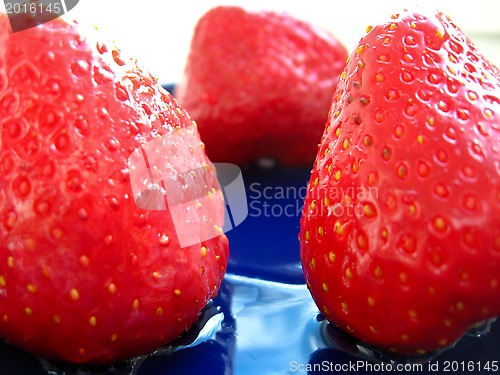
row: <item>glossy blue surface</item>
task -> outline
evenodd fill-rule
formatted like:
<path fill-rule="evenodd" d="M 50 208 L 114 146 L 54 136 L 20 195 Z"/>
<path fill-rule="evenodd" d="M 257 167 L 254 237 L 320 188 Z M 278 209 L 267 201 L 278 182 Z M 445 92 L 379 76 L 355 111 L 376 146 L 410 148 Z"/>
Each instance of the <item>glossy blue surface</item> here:
<path fill-rule="evenodd" d="M 299 246 L 297 238 L 299 226 L 300 212 L 280 215 L 264 215 L 264 205 L 270 213 L 274 206 L 274 213 L 285 212 L 286 207 L 300 207 L 309 172 L 305 170 L 254 168 L 243 170 L 249 206 L 249 215 L 242 224 L 229 232 L 231 251 L 229 271 L 219 295 L 207 309 L 197 325 L 171 346 L 161 349 L 156 354 L 127 363 L 97 368 L 65 366 L 40 362 L 28 354 L 4 344 L 0 345 L 0 375 L 45 375 L 49 372 L 55 374 L 121 374 L 150 375 L 177 374 L 188 375 L 213 374 L 256 375 L 326 373 L 330 370 L 347 370 L 343 373 L 379 374 L 390 365 L 394 369 L 384 373 L 435 374 L 500 374 L 500 369 L 493 371 L 493 361 L 500 361 L 500 326 L 498 322 L 491 324 L 488 335 L 468 334 L 453 347 L 432 358 L 390 358 L 365 347 L 321 318 L 305 286 L 299 264 Z M 448 362 L 450 370 L 457 365 L 460 371 L 443 371 Z M 397 365 L 407 366 L 410 371 L 397 371 Z M 383 364 L 386 368 L 369 367 Z M 466 370 L 470 363 L 474 371 Z M 439 371 L 430 371 L 437 366 Z"/>
<path fill-rule="evenodd" d="M 308 180 L 310 173 L 309 169 L 285 169 L 252 167 L 242 171 L 246 189 L 248 208 L 248 216 L 242 224 L 227 233 L 230 243 L 230 256 L 228 272 L 236 274 L 293 284 L 305 284 L 300 262 L 299 245 L 298 236 L 300 218 Z"/>

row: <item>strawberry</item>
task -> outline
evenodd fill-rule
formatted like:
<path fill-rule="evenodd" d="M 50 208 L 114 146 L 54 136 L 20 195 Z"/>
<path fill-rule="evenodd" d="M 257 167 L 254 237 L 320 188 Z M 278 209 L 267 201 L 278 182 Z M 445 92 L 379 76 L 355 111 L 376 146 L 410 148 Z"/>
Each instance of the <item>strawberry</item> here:
<path fill-rule="evenodd" d="M 283 165 L 303 166 L 312 164 L 323 129 L 331 99 L 347 56 L 347 49 L 332 35 L 290 15 L 271 12 L 251 12 L 234 6 L 219 6 L 206 13 L 197 23 L 192 40 L 183 78 L 176 92 L 177 98 L 197 122 L 209 156 L 212 161 L 242 164 L 251 163 L 261 158 L 272 159 Z"/>
<path fill-rule="evenodd" d="M 226 268 L 228 253 L 227 239 L 221 232 L 224 205 L 220 188 L 193 121 L 170 94 L 161 88 L 152 76 L 110 44 L 95 41 L 75 23 L 57 20 L 13 34 L 5 14 L 0 19 L 0 136 L 0 336 L 12 344 L 44 357 L 79 363 L 106 363 L 145 353 L 176 338 L 195 321 L 210 298 L 217 293 Z"/>
<path fill-rule="evenodd" d="M 301 222 L 301 258 L 305 277 L 314 300 L 327 319 L 365 343 L 393 352 L 408 355 L 421 354 L 451 345 L 473 325 L 500 314 L 500 71 L 486 60 L 457 26 L 445 14 L 404 11 L 383 24 L 369 29 L 351 55 L 334 96 L 326 127 L 310 179 Z"/>

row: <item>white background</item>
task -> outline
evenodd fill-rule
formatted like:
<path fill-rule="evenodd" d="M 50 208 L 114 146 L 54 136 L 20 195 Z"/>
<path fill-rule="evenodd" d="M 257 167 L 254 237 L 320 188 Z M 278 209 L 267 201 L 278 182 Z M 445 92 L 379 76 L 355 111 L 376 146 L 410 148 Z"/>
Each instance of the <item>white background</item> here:
<path fill-rule="evenodd" d="M 138 60 L 140 64 L 157 76 L 162 83 L 177 82 L 181 77 L 193 30 L 197 21 L 208 9 L 221 4 L 240 5 L 246 8 L 284 11 L 331 31 L 337 37 L 351 50 L 364 34 L 367 26 L 386 21 L 392 13 L 396 13 L 406 7 L 412 8 L 415 1 L 399 0 L 384 1 L 380 0 L 259 0 L 245 1 L 183 0 L 179 1 L 157 0 L 80 0 L 77 6 L 68 13 L 68 17 L 97 25 L 106 37 L 114 40 L 119 48 Z M 425 4 L 444 12 L 473 40 L 478 48 L 493 62 L 500 66 L 500 0 L 475 0 L 471 1 L 455 0 L 418 0 L 419 5 Z"/>

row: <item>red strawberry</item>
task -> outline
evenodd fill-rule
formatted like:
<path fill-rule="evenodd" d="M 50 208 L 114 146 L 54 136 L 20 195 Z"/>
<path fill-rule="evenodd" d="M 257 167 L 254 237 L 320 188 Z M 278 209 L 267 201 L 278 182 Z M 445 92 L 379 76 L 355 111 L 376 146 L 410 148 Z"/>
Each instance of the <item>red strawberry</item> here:
<path fill-rule="evenodd" d="M 6 15 L 0 17 L 0 119 L 1 139 L 0 162 L 0 335 L 11 343 L 39 355 L 80 363 L 86 362 L 105 363 L 148 352 L 176 338 L 195 321 L 210 298 L 217 292 L 225 271 L 228 255 L 227 238 L 219 232 L 213 239 L 203 231 L 222 225 L 223 199 L 196 130 L 187 112 L 147 73 L 113 47 L 84 37 L 78 25 L 57 20 L 22 32 L 12 34 Z M 169 210 L 162 195 L 163 207 L 154 207 L 154 186 L 166 188 Z M 187 212 L 188 223 L 179 229 L 177 219 Z M 148 172 L 152 178 L 165 178 L 158 182 L 148 180 Z M 146 156 L 149 160 L 150 173 L 146 169 Z"/>
<path fill-rule="evenodd" d="M 317 150 L 317 144 L 323 130 L 332 96 L 347 57 L 347 50 L 338 40 L 326 32 L 288 15 L 269 12 L 250 12 L 237 7 L 221 6 L 211 10 L 200 19 L 195 29 L 184 77 L 176 93 L 180 103 L 187 109 L 199 125 L 202 137 L 207 147 L 207 152 L 212 161 L 231 162 L 238 164 L 250 163 L 261 158 L 271 158 L 284 165 L 311 165 Z"/>
<path fill-rule="evenodd" d="M 398 353 L 409 354 L 429 352 L 452 344 L 473 324 L 500 314 L 500 72 L 479 53 L 470 41 L 447 17 L 440 13 L 428 15 L 406 11 L 371 29 L 351 55 L 336 92 L 310 180 L 301 223 L 301 257 L 305 275 L 312 295 L 321 311 L 329 320 L 364 342 Z"/>

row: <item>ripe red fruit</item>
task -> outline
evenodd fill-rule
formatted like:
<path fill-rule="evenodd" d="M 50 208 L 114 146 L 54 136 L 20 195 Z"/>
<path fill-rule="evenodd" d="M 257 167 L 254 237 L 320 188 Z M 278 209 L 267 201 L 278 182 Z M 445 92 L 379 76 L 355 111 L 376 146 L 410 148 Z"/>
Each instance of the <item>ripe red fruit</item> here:
<path fill-rule="evenodd" d="M 332 96 L 347 57 L 347 49 L 330 34 L 311 25 L 287 15 L 270 12 L 250 12 L 237 7 L 221 6 L 211 10 L 200 19 L 195 29 L 183 79 L 175 93 L 180 102 L 198 123 L 208 154 L 212 161 L 245 164 L 264 158 L 274 159 L 282 165 L 311 165 L 317 150 L 317 144 L 323 130 Z"/>
<path fill-rule="evenodd" d="M 6 15 L 0 17 L 0 119 L 1 139 L 0 162 L 0 337 L 37 355 L 80 363 L 86 362 L 101 363 L 114 361 L 147 352 L 176 338 L 195 321 L 208 301 L 218 290 L 226 268 L 228 253 L 227 238 L 219 232 L 215 238 L 206 237 L 205 227 L 222 228 L 223 200 L 217 180 L 188 113 L 147 73 L 113 47 L 87 38 L 76 24 L 56 20 L 22 32 L 12 34 Z M 189 215 L 188 246 L 183 247 L 174 224 L 178 224 L 172 207 L 153 210 L 154 201 L 147 187 L 156 184 L 145 175 L 145 157 L 137 159 L 142 151 L 148 158 L 152 177 L 164 175 L 167 195 L 175 192 L 177 201 Z M 133 174 L 143 173 L 143 180 L 132 181 Z M 208 193 L 213 198 L 203 200 Z"/>
<path fill-rule="evenodd" d="M 301 225 L 301 257 L 304 271 L 311 293 L 320 310 L 329 320 L 364 342 L 398 353 L 420 354 L 451 345 L 473 324 L 500 314 L 500 72 L 481 55 L 466 36 L 443 13 L 425 15 L 406 11 L 368 31 L 351 55 L 336 92 L 309 184 Z"/>

